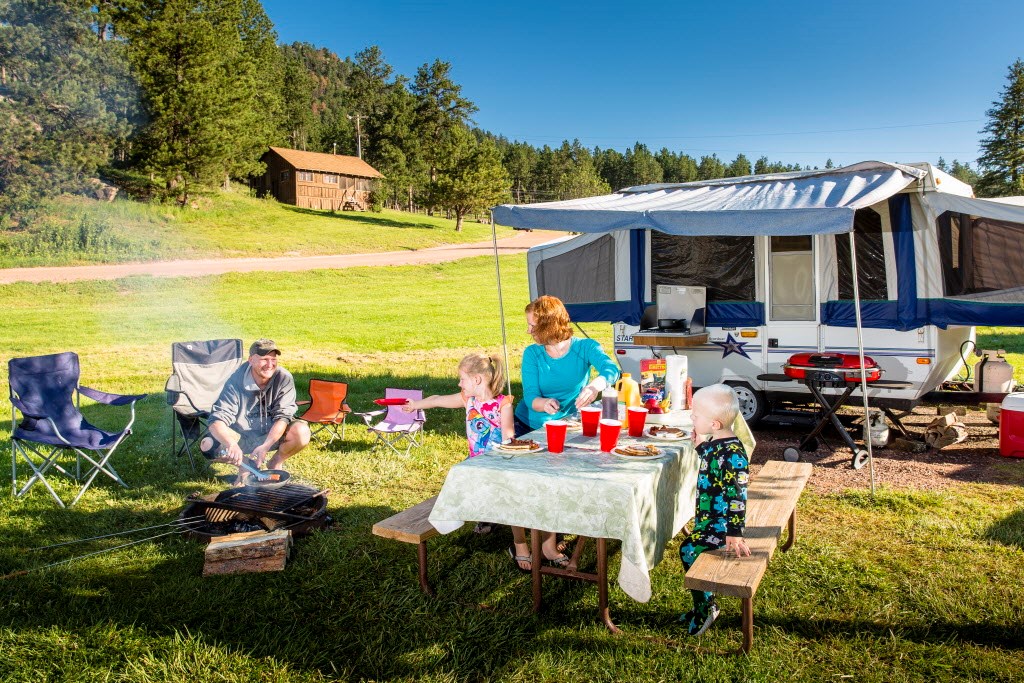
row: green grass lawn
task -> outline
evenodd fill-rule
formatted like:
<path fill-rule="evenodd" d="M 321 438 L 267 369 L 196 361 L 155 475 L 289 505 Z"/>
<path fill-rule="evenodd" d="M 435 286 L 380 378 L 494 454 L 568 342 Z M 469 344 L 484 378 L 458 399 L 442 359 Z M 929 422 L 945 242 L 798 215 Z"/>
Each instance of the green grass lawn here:
<path fill-rule="evenodd" d="M 329 212 L 301 208 L 269 200 L 255 199 L 242 192 L 221 192 L 201 200 L 197 209 L 120 200 L 109 203 L 67 196 L 49 204 L 49 210 L 26 230 L 0 230 L 0 268 L 171 259 L 363 253 L 424 248 L 442 244 L 479 241 L 491 238 L 490 225 L 467 220 L 460 234 L 454 231 L 455 222 L 444 218 L 386 210 L 382 212 Z M 511 229 L 498 227 L 499 237 L 513 234 Z"/>
<path fill-rule="evenodd" d="M 426 444 L 406 459 L 371 450 L 367 431 L 354 423 L 340 446 L 311 448 L 288 463 L 295 477 L 329 489 L 335 529 L 301 540 L 284 573 L 201 578 L 202 546 L 173 535 L 49 569 L 0 579 L 0 681 L 318 681 L 329 680 L 528 681 L 1014 681 L 1024 666 L 1024 597 L 1021 590 L 1024 561 L 1024 490 L 1015 486 L 960 484 L 944 492 L 859 492 L 802 496 L 798 544 L 773 560 L 755 601 L 755 647 L 749 658 L 721 655 L 741 641 L 739 603 L 726 597 L 720 623 L 695 643 L 673 621 L 688 605 L 675 541 L 652 575 L 654 597 L 638 604 L 612 585 L 611 611 L 626 633 L 615 638 L 595 621 L 597 593 L 590 585 L 546 582 L 544 614 L 532 615 L 529 577 L 515 570 L 506 556 L 507 532 L 481 538 L 465 530 L 431 541 L 430 571 L 439 595 L 431 600 L 418 591 L 414 547 L 371 536 L 372 523 L 438 492 L 450 467 L 464 457 L 463 418 L 459 411 L 434 410 L 428 416 Z M 134 278 L 119 281 L 0 286 L 5 357 L 75 350 L 81 355 L 83 384 L 110 391 L 151 393 L 140 405 L 136 430 L 116 457 L 116 466 L 131 488 L 98 483 L 73 510 L 59 510 L 40 486 L 22 500 L 0 495 L 0 575 L 32 568 L 124 542 L 116 538 L 31 553 L 29 548 L 171 521 L 190 491 L 216 492 L 229 468 L 193 474 L 186 460 L 171 458 L 169 412 L 162 398 L 173 340 L 270 336 L 278 341 L 301 389 L 313 375 L 350 382 L 352 407 L 365 411 L 386 386 L 421 387 L 430 393 L 455 392 L 457 359 L 470 350 L 499 350 L 501 338 L 492 259 L 481 258 L 440 265 L 277 274 L 245 274 L 177 280 Z M 521 311 L 526 302 L 525 258 L 503 257 L 504 296 L 514 377 L 526 338 Z M 102 425 L 115 426 L 125 413 L 84 403 L 84 411 Z M 998 338 L 1000 347 L 1022 351 L 1016 336 L 985 330 L 981 346 Z M 609 325 L 584 326 L 609 348 Z M 0 443 L 8 444 L 8 422 L 0 428 Z M 0 394 L 8 391 L 3 363 Z M 0 471 L 11 464 L 5 450 Z"/>

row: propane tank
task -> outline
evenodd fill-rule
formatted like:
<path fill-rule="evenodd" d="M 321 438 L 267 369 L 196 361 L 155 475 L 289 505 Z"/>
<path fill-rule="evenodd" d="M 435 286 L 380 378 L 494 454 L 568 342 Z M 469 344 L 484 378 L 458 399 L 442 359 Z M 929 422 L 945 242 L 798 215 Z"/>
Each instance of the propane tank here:
<path fill-rule="evenodd" d="M 870 441 L 871 445 L 876 448 L 882 448 L 886 447 L 889 441 L 890 431 L 884 412 L 879 409 L 869 409 L 868 418 L 863 430 L 864 431 L 863 438 L 865 442 Z"/>
<path fill-rule="evenodd" d="M 1004 357 L 1005 350 L 981 350 L 982 359 L 974 367 L 974 391 L 981 393 L 1007 393 L 1012 391 L 1014 384 L 1013 377 L 1014 371 L 1012 366 L 1006 362 Z"/>

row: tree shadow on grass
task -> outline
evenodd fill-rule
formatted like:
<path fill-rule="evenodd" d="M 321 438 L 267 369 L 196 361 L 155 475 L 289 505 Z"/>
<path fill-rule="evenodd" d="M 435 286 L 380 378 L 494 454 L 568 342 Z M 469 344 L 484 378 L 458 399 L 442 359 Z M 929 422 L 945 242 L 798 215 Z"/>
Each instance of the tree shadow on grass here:
<path fill-rule="evenodd" d="M 1015 511 L 990 525 L 983 534 L 983 538 L 1005 545 L 1024 550 L 1024 511 Z"/>
<path fill-rule="evenodd" d="M 333 218 L 380 227 L 405 228 L 436 230 L 444 229 L 443 227 L 427 222 L 399 221 L 379 215 L 368 215 L 364 213 L 350 212 L 331 212 L 287 205 L 281 205 L 285 210 L 295 213 L 322 218 Z"/>

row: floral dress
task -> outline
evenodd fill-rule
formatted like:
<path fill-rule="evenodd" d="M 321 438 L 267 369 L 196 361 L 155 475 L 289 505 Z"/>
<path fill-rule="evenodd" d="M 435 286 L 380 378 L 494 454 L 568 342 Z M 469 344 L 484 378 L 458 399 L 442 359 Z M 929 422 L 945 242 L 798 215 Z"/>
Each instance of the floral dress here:
<path fill-rule="evenodd" d="M 512 395 L 499 395 L 490 400 L 483 401 L 475 397 L 464 397 L 466 409 L 466 427 L 469 452 L 469 457 L 474 457 L 502 442 L 501 413 L 503 406 L 512 404 Z"/>

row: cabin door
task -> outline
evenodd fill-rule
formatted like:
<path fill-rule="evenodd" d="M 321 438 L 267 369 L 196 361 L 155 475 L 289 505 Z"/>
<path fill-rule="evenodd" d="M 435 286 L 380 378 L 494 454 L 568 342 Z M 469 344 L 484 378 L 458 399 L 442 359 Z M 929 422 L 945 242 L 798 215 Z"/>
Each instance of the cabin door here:
<path fill-rule="evenodd" d="M 770 236 L 762 239 L 767 240 L 766 327 L 765 371 L 771 373 L 782 372 L 782 366 L 792 354 L 820 351 L 818 289 L 815 241 L 812 236 Z"/>

